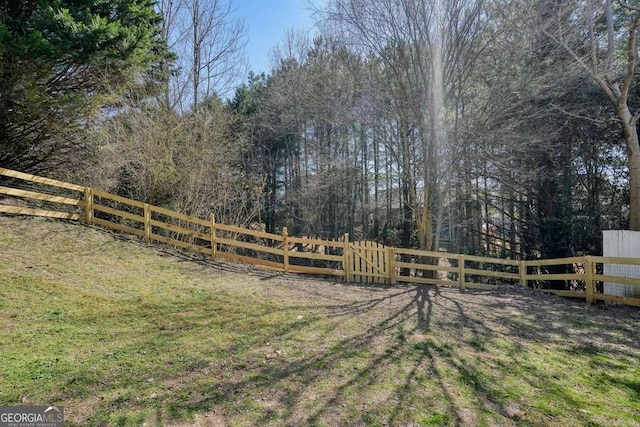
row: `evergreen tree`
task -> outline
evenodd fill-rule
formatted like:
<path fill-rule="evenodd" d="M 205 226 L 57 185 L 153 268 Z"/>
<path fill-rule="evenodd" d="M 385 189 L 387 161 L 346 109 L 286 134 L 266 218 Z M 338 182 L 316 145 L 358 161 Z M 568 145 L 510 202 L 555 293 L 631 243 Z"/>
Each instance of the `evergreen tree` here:
<path fill-rule="evenodd" d="M 161 17 L 155 11 L 151 0 L 36 0 L 1 0 L 0 5 L 0 166 L 24 170 L 40 169 L 72 157 L 78 147 L 70 136 L 70 132 L 86 124 L 92 115 L 116 101 L 112 95 L 125 86 L 147 86 L 162 79 L 161 65 L 170 57 L 160 31 Z"/>

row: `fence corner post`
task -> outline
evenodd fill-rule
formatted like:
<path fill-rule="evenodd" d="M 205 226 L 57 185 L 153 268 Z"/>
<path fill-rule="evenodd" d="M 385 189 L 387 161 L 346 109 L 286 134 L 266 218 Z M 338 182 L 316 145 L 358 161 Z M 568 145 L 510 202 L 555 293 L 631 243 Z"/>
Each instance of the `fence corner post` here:
<path fill-rule="evenodd" d="M 210 225 L 211 237 L 210 235 L 211 243 L 211 255 L 213 260 L 217 259 L 216 258 L 216 251 L 217 247 L 216 236 L 216 226 L 215 217 L 214 213 L 210 213 Z"/>
<path fill-rule="evenodd" d="M 150 243 L 151 239 L 151 213 L 150 206 L 148 203 L 144 203 L 143 210 L 144 208 L 144 236 L 146 243 Z"/>
<path fill-rule="evenodd" d="M 459 285 L 461 289 L 464 289 L 466 281 L 465 266 L 465 259 L 464 254 L 458 254 L 457 258 L 458 260 L 458 267 Z"/>
<path fill-rule="evenodd" d="M 586 285 L 585 283 L 586 299 L 587 303 L 592 304 L 595 300 L 595 284 L 593 275 L 594 269 L 594 264 L 592 256 L 585 256 L 585 279 Z"/>
<path fill-rule="evenodd" d="M 345 282 L 350 282 L 351 278 L 350 269 L 350 254 L 349 233 L 345 233 L 344 236 L 343 262 L 344 278 Z"/>
<path fill-rule="evenodd" d="M 283 227 L 282 235 L 283 239 L 283 262 L 284 272 L 287 273 L 289 272 L 289 259 L 288 238 L 288 232 L 287 227 Z"/>
<path fill-rule="evenodd" d="M 84 208 L 85 222 L 90 225 L 93 223 L 93 218 L 94 214 L 93 207 L 93 192 L 91 187 L 84 187 Z"/>
<path fill-rule="evenodd" d="M 522 260 L 519 260 L 519 265 L 520 285 L 526 288 L 527 284 L 527 269 L 526 262 L 524 259 L 520 259 Z"/>

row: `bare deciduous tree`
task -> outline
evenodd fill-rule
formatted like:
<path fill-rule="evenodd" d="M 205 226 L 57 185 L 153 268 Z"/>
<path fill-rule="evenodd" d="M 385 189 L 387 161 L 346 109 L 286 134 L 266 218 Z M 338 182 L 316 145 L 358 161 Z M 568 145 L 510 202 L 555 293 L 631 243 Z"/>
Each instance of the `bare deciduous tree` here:
<path fill-rule="evenodd" d="M 568 2 L 547 20 L 541 28 L 544 34 L 565 50 L 583 72 L 595 81 L 612 103 L 619 121 L 627 149 L 629 173 L 630 205 L 629 226 L 630 230 L 640 230 L 640 143 L 637 125 L 640 118 L 640 110 L 634 109 L 630 103 L 631 92 L 637 83 L 638 44 L 637 39 L 640 26 L 640 8 L 632 4 L 636 2 L 606 0 L 602 1 L 589 0 L 582 2 Z"/>
<path fill-rule="evenodd" d="M 398 155 L 397 163 L 400 169 L 405 226 L 405 245 L 409 236 L 411 224 L 416 223 L 419 247 L 438 249 L 443 203 L 446 199 L 447 179 L 446 152 L 448 136 L 445 130 L 448 126 L 446 109 L 451 109 L 447 95 L 458 85 L 465 81 L 465 77 L 477 56 L 473 54 L 479 50 L 475 44 L 483 42 L 481 35 L 486 25 L 486 16 L 482 13 L 485 1 L 435 0 L 381 0 L 366 2 L 355 0 L 336 0 L 331 3 L 327 16 L 329 21 L 334 23 L 333 32 L 340 41 L 366 55 L 373 55 L 380 61 L 386 85 L 379 85 L 388 92 L 378 98 L 390 101 L 397 127 L 397 145 L 389 150 Z"/>
<path fill-rule="evenodd" d="M 231 0 L 161 0 L 157 6 L 164 17 L 164 34 L 172 51 L 178 54 L 177 67 L 168 84 L 165 98 L 170 108 L 180 107 L 184 111 L 214 95 L 221 96 L 230 91 L 246 71 L 246 60 L 244 56 L 244 48 L 246 44 L 246 26 L 242 20 L 234 18 L 234 10 Z"/>

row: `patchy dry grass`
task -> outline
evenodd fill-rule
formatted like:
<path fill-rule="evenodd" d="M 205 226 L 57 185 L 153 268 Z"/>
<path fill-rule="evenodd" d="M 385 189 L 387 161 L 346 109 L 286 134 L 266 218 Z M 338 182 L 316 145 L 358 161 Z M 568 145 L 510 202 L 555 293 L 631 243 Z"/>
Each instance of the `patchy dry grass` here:
<path fill-rule="evenodd" d="M 68 425 L 203 425 L 220 426 L 291 425 L 444 426 L 448 425 L 615 426 L 640 425 L 640 316 L 637 310 L 588 306 L 514 287 L 496 291 L 465 291 L 427 286 L 370 287 L 293 275 L 285 276 L 238 266 L 183 258 L 81 225 L 44 220 L 0 217 L 0 405 L 57 403 L 66 406 Z"/>

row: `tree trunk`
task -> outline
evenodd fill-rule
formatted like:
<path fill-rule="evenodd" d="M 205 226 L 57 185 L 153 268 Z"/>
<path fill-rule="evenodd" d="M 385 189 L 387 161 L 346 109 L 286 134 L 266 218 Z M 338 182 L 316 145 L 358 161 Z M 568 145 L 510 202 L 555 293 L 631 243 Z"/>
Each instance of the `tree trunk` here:
<path fill-rule="evenodd" d="M 400 123 L 400 136 L 402 143 L 402 170 L 401 174 L 402 190 L 402 229 L 401 246 L 407 248 L 411 247 L 411 236 L 413 227 L 414 209 L 416 205 L 415 185 L 412 178 L 410 158 L 411 154 L 409 144 L 409 131 L 405 123 Z"/>
<path fill-rule="evenodd" d="M 619 117 L 622 122 L 624 139 L 627 147 L 628 157 L 629 179 L 630 197 L 629 206 L 630 210 L 629 215 L 629 230 L 636 231 L 640 231 L 640 145 L 637 130 L 637 121 L 632 115 L 626 102 L 620 102 L 617 109 Z"/>

